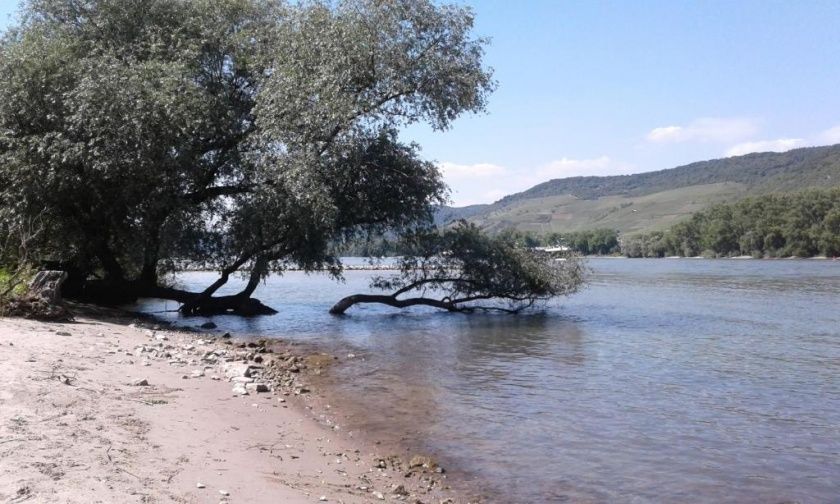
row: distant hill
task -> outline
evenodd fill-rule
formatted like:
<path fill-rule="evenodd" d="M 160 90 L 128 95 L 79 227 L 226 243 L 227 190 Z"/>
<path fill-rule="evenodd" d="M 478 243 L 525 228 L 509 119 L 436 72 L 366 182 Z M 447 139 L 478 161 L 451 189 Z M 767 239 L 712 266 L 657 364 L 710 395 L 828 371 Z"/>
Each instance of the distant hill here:
<path fill-rule="evenodd" d="M 630 175 L 598 177 L 574 177 L 547 181 L 522 192 L 510 195 L 490 205 L 476 205 L 457 208 L 445 207 L 438 210 L 437 221 L 443 223 L 462 218 L 475 222 L 491 232 L 511 227 L 521 230 L 542 232 L 583 230 L 606 227 L 625 232 L 639 232 L 665 228 L 693 213 L 716 203 L 735 201 L 749 195 L 792 191 L 812 187 L 840 186 L 840 144 L 832 146 L 803 148 L 781 153 L 766 152 L 693 163 L 675 168 Z"/>

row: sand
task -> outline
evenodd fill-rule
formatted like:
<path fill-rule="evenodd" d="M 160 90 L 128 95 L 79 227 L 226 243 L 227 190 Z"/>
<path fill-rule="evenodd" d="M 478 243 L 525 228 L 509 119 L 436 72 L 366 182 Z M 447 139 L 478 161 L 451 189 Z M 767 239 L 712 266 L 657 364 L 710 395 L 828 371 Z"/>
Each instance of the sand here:
<path fill-rule="evenodd" d="M 237 346 L 219 338 L 129 325 L 127 321 L 116 322 L 82 317 L 71 323 L 52 323 L 0 318 L 0 503 L 36 502 L 87 503 L 223 503 L 402 502 L 421 503 L 466 502 L 448 488 L 449 481 L 433 467 L 410 467 L 406 460 L 391 459 L 374 444 L 366 444 L 324 420 L 313 394 L 294 395 L 301 385 L 298 381 L 282 390 L 239 396 L 232 394 L 232 383 L 221 377 L 223 362 L 203 368 L 201 353 L 219 347 L 233 355 Z M 142 352 L 144 344 L 148 348 L 167 348 L 174 357 Z M 149 386 L 134 384 L 145 378 Z"/>

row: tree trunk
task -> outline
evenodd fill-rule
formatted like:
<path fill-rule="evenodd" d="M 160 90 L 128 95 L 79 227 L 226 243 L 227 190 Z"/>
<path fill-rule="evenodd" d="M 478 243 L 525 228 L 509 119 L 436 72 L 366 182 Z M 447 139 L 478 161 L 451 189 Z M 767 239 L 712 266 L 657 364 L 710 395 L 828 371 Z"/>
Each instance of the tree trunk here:
<path fill-rule="evenodd" d="M 214 297 L 212 295 L 227 282 L 231 274 L 247 260 L 247 256 L 243 256 L 240 260 L 222 271 L 220 278 L 204 291 L 184 303 L 180 310 L 183 315 L 206 315 L 232 313 L 247 316 L 276 314 L 276 310 L 264 305 L 258 300 L 251 298 L 268 266 L 268 261 L 262 256 L 258 257 L 250 273 L 249 281 L 243 290 L 234 295 Z"/>
<path fill-rule="evenodd" d="M 202 316 L 224 314 L 229 314 L 245 316 L 268 315 L 277 313 L 277 311 L 263 304 L 258 300 L 250 297 L 253 292 L 253 288 L 247 288 L 235 295 L 227 296 L 205 296 L 205 292 L 194 292 L 146 283 L 140 280 L 117 283 L 105 281 L 87 281 L 76 297 L 81 300 L 106 305 L 117 305 L 129 303 L 141 298 L 151 298 L 171 300 L 181 303 L 180 312 L 186 316 Z"/>
<path fill-rule="evenodd" d="M 451 311 L 461 311 L 459 307 L 447 299 L 441 300 L 426 298 L 418 298 L 398 299 L 392 295 L 380 295 L 356 294 L 344 298 L 339 301 L 330 309 L 329 313 L 335 315 L 343 315 L 348 309 L 357 304 L 365 304 L 374 303 L 383 304 L 397 308 L 404 308 L 421 305 L 433 307 Z"/>
<path fill-rule="evenodd" d="M 45 270 L 38 272 L 30 283 L 28 290 L 29 295 L 37 297 L 42 299 L 49 304 L 56 305 L 61 304 L 61 286 L 68 277 L 67 273 L 63 271 Z"/>
<path fill-rule="evenodd" d="M 106 274 L 106 278 L 111 281 L 118 283 L 124 281 L 124 271 L 122 267 L 119 263 L 104 238 L 97 247 L 96 255 L 99 259 Z"/>

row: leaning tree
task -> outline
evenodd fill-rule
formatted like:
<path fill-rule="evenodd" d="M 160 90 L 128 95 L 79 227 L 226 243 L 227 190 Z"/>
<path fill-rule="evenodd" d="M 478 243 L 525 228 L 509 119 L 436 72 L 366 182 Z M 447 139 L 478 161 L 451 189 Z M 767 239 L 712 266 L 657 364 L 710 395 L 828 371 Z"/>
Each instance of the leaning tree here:
<path fill-rule="evenodd" d="M 177 300 L 185 314 L 232 312 L 247 314 L 272 311 L 251 297 L 262 278 L 293 263 L 308 270 L 326 268 L 339 275 L 341 266 L 332 246 L 342 239 L 385 230 L 409 230 L 428 221 L 433 206 L 444 201 L 446 189 L 435 166 L 419 157 L 417 146 L 399 141 L 398 130 L 419 121 L 443 131 L 462 113 L 482 111 L 495 83 L 482 63 L 484 40 L 473 36 L 470 10 L 423 0 L 360 0 L 284 2 L 273 0 L 27 0 L 18 25 L 6 31 L 0 46 L 0 229 L 13 228 L 35 215 L 43 227 L 36 253 L 43 259 L 59 263 L 72 274 L 66 285 L 78 295 L 109 301 L 154 297 Z M 166 286 L 166 274 L 176 269 L 180 259 L 205 259 L 219 268 L 219 278 L 199 293 Z M 248 278 L 243 291 L 223 297 L 216 293 L 237 272 Z"/>
<path fill-rule="evenodd" d="M 495 236 L 484 234 L 474 225 L 463 221 L 442 231 L 420 230 L 403 236 L 401 247 L 406 253 L 399 262 L 399 273 L 378 277 L 371 282 L 372 289 L 390 291 L 385 294 L 354 294 L 341 299 L 329 311 L 333 314 L 343 314 L 354 305 L 374 303 L 399 308 L 427 306 L 453 312 L 496 311 L 515 313 L 556 297 L 570 295 L 583 285 L 585 268 L 579 257 L 571 253 L 558 256 L 542 250 L 520 246 L 514 233 L 504 232 Z"/>

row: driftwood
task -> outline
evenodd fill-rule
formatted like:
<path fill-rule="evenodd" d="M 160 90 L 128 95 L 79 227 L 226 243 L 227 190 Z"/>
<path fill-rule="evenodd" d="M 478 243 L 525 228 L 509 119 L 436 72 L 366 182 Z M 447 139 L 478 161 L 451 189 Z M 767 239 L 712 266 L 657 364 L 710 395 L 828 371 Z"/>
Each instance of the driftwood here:
<path fill-rule="evenodd" d="M 61 286 L 68 279 L 68 275 L 65 271 L 45 270 L 37 273 L 30 283 L 28 290 L 28 296 L 37 297 L 42 299 L 49 304 L 62 304 L 61 293 Z"/>
<path fill-rule="evenodd" d="M 68 310 L 61 298 L 61 288 L 68 276 L 66 272 L 60 271 L 49 270 L 38 272 L 30 283 L 27 292 L 23 295 L 8 301 L 6 309 L 8 315 L 42 320 L 59 321 L 67 321 L 73 319 L 72 313 Z"/>

